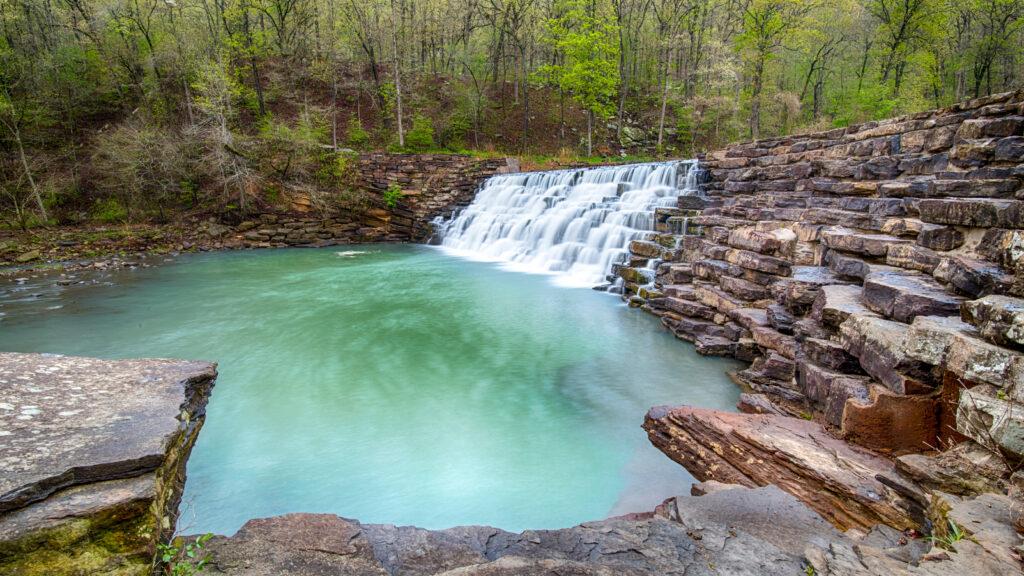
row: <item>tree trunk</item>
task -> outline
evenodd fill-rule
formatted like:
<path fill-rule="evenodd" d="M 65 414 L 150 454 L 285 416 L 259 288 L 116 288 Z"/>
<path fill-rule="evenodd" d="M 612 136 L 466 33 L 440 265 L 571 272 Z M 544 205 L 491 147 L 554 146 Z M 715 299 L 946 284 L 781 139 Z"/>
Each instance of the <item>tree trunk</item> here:
<path fill-rule="evenodd" d="M 392 24 L 394 55 L 394 69 L 396 97 L 397 122 L 399 141 L 399 146 L 404 148 L 404 133 L 403 126 L 402 103 L 400 80 L 398 47 L 397 36 L 397 24 L 395 20 L 394 7 L 394 1 L 392 0 Z"/>
<path fill-rule="evenodd" d="M 593 112 L 588 109 L 587 112 L 587 155 L 589 159 L 592 155 L 592 134 Z"/>

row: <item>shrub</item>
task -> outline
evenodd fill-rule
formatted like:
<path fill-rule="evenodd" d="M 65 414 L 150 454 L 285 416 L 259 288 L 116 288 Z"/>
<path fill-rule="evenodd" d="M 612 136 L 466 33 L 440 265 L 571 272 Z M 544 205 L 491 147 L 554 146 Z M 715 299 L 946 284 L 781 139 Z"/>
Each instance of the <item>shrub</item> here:
<path fill-rule="evenodd" d="M 434 131 L 431 121 L 421 115 L 416 115 L 413 120 L 413 126 L 406 136 L 406 149 L 412 152 L 424 152 L 434 148 Z"/>
<path fill-rule="evenodd" d="M 355 117 L 351 117 L 348 124 L 347 131 L 347 143 L 354 148 L 359 148 L 364 146 L 369 143 L 370 137 L 369 133 L 364 129 L 360 121 Z"/>

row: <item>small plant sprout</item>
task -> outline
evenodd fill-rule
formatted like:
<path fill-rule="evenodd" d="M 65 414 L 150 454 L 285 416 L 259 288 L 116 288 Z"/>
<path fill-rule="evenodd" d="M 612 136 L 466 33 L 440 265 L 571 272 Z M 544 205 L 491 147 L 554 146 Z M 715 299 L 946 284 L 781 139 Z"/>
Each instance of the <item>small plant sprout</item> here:
<path fill-rule="evenodd" d="M 188 543 L 180 536 L 173 538 L 168 544 L 158 544 L 155 563 L 161 574 L 168 576 L 191 576 L 201 572 L 210 558 L 209 554 L 194 563 L 197 556 L 202 549 L 205 542 L 212 538 L 213 534 L 207 533 L 197 537 L 195 542 Z"/>
<path fill-rule="evenodd" d="M 965 533 L 952 519 L 947 519 L 948 524 L 950 529 L 946 536 L 942 537 L 931 536 L 924 539 L 930 540 L 938 547 L 952 552 L 956 552 L 954 545 L 965 537 Z"/>

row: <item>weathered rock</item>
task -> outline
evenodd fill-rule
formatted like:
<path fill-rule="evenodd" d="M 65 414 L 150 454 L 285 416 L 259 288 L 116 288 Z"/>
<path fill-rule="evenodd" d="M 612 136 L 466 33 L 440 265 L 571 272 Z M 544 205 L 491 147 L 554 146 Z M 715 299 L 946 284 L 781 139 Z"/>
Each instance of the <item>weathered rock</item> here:
<path fill-rule="evenodd" d="M 740 308 L 732 310 L 729 314 L 730 318 L 749 331 L 756 326 L 769 326 L 769 321 L 765 310 L 753 308 Z"/>
<path fill-rule="evenodd" d="M 793 325 L 797 320 L 783 305 L 772 305 L 767 307 L 766 312 L 767 319 L 770 325 L 776 330 L 784 334 L 793 334 Z"/>
<path fill-rule="evenodd" d="M 858 359 L 850 355 L 845 347 L 839 342 L 831 340 L 813 337 L 806 337 L 801 340 L 801 350 L 808 359 L 815 363 L 835 371 L 856 375 L 862 373 Z"/>
<path fill-rule="evenodd" d="M 812 305 L 811 318 L 827 328 L 838 331 L 841 324 L 852 314 L 863 316 L 871 316 L 876 314 L 864 305 L 862 298 L 862 289 L 856 286 L 840 285 L 823 286 Z"/>
<path fill-rule="evenodd" d="M 903 454 L 928 450 L 937 445 L 938 427 L 938 412 L 936 400 L 929 396 L 910 396 L 894 393 L 876 386 L 871 389 L 870 401 L 854 400 L 847 403 L 842 420 L 842 430 L 845 438 L 872 449 L 895 454 Z"/>
<path fill-rule="evenodd" d="M 915 245 L 908 244 L 890 245 L 886 257 L 886 263 L 889 265 L 906 269 L 920 271 L 930 275 L 940 263 L 942 259 L 939 255 L 930 249 Z"/>
<path fill-rule="evenodd" d="M 926 224 L 917 237 L 917 243 L 922 246 L 934 250 L 945 251 L 952 250 L 959 247 L 964 244 L 965 238 L 964 233 L 953 227 L 931 224 Z"/>
<path fill-rule="evenodd" d="M 871 272 L 865 279 L 863 289 L 864 302 L 867 307 L 887 317 L 903 322 L 910 322 L 917 315 L 954 315 L 959 313 L 960 304 L 964 299 L 949 293 L 928 276 L 912 273 Z"/>
<path fill-rule="evenodd" d="M 762 347 L 767 349 L 774 350 L 791 360 L 795 358 L 798 347 L 798 343 L 793 336 L 787 335 L 767 327 L 755 327 L 750 330 L 754 340 Z"/>
<path fill-rule="evenodd" d="M 832 249 L 875 257 L 884 257 L 890 245 L 910 242 L 910 240 L 882 234 L 864 234 L 841 228 L 826 230 L 822 233 L 822 244 Z"/>
<path fill-rule="evenodd" d="M 1006 296 L 990 295 L 978 300 L 964 302 L 961 307 L 961 313 L 962 319 L 976 327 L 982 336 L 1000 345 L 1020 348 L 1024 347 L 1024 299 Z"/>
<path fill-rule="evenodd" d="M 818 423 L 773 415 L 736 414 L 683 406 L 652 408 L 647 415 L 644 426 L 652 443 L 700 480 L 713 480 L 750 486 L 776 484 L 816 511 L 840 529 L 867 528 L 880 522 L 898 528 L 912 528 L 919 524 L 910 518 L 920 515 L 920 506 L 875 478 L 881 474 L 893 474 L 894 466 L 885 459 L 832 438 Z"/>
<path fill-rule="evenodd" d="M 41 254 L 39 250 L 31 250 L 18 255 L 15 259 L 15 263 L 26 263 L 40 258 Z"/>
<path fill-rule="evenodd" d="M 782 276 L 786 276 L 790 275 L 793 267 L 792 263 L 785 259 L 760 254 L 744 250 L 738 250 L 734 249 L 728 251 L 726 255 L 726 260 L 741 267 L 766 273 Z"/>
<path fill-rule="evenodd" d="M 908 356 L 905 349 L 910 330 L 908 325 L 875 317 L 852 315 L 840 326 L 842 343 L 848 352 L 859 359 L 860 366 L 868 374 L 879 380 L 889 389 L 898 394 L 914 394 L 930 392 L 933 388 L 927 380 L 927 370 L 919 361 Z"/>
<path fill-rule="evenodd" d="M 951 285 L 957 292 L 976 298 L 992 293 L 1007 292 L 1014 279 L 997 265 L 986 261 L 960 256 L 942 258 L 932 273 L 936 278 Z"/>
<path fill-rule="evenodd" d="M 868 382 L 867 378 L 837 373 L 805 360 L 798 363 L 799 383 L 800 387 L 806 397 L 823 415 L 826 422 L 837 428 L 842 425 L 843 416 L 848 400 L 853 399 L 868 401 L 869 397 Z"/>
<path fill-rule="evenodd" d="M 930 223 L 975 227 L 1024 228 L 1024 202 L 1011 200 L 967 199 L 924 199 L 919 204 L 921 220 Z"/>
<path fill-rule="evenodd" d="M 1015 459 L 1024 458 L 1024 406 L 1007 398 L 988 394 L 983 386 L 961 391 L 957 417 L 957 431 L 969 437 L 991 451 L 1004 453 Z"/>
<path fill-rule="evenodd" d="M 173 360 L 101 360 L 48 355 L 0 353 L 0 428 L 5 433 L 0 448 L 0 567 L 2 574 L 106 573 L 110 565 L 121 565 L 121 574 L 148 574 L 155 546 L 173 531 L 184 481 L 184 464 L 205 418 L 205 407 L 216 373 L 214 364 Z M 131 422 L 130 433 L 125 433 L 125 422 Z"/>

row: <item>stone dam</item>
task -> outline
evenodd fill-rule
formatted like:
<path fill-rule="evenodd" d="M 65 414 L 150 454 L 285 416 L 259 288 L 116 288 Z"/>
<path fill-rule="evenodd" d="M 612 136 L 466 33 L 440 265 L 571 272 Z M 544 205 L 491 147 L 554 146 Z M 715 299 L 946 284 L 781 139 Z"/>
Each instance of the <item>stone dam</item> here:
<path fill-rule="evenodd" d="M 668 499 L 656 509 L 555 530 L 512 532 L 477 526 L 437 530 L 370 524 L 326 514 L 294 514 L 250 521 L 235 536 L 216 536 L 207 543 L 209 574 L 364 574 L 385 575 L 594 574 L 1008 574 L 1021 572 L 1024 435 L 1024 91 L 964 102 L 953 107 L 829 131 L 733 145 L 700 158 L 705 178 L 698 192 L 652 208 L 653 231 L 633 240 L 606 280 L 630 305 L 659 316 L 663 325 L 702 354 L 731 356 L 751 364 L 733 376 L 745 389 L 738 414 L 683 406 L 652 407 L 643 423 L 652 443 L 700 480 L 690 494 Z M 7 353 L 0 355 L 0 574 L 153 574 L 152 553 L 174 530 L 188 453 L 200 429 L 216 373 L 213 364 L 170 360 L 104 360 Z M 422 237 L 435 216 L 468 202 L 473 184 L 446 184 L 434 178 L 432 192 L 409 198 L 402 234 Z M 238 243 L 257 230 L 244 226 L 223 234 Z"/>

